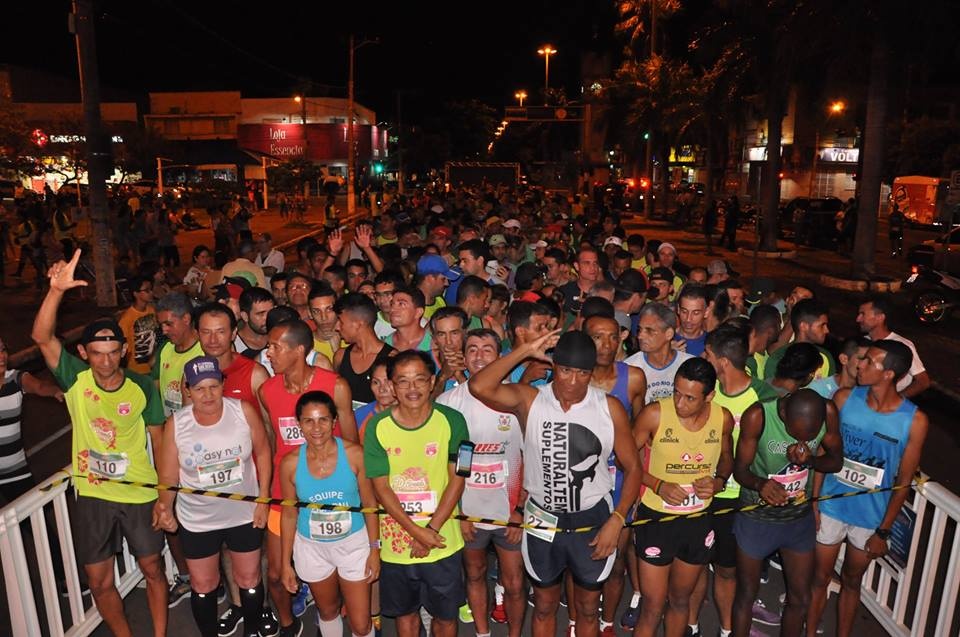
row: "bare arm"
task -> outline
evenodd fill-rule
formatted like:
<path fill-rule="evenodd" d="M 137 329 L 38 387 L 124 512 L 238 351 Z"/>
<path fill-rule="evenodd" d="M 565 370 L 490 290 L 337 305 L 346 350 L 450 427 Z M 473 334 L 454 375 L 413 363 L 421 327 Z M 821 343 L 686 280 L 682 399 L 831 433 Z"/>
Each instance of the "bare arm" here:
<path fill-rule="evenodd" d="M 634 420 L 633 429 L 634 446 L 638 451 L 649 445 L 650 441 L 657 430 L 659 426 L 660 412 L 660 404 L 657 402 L 653 402 L 643 408 Z M 657 486 L 658 479 L 648 472 L 644 472 L 642 476 L 642 484 L 647 487 L 652 489 Z"/>
<path fill-rule="evenodd" d="M 833 402 L 828 400 L 826 404 L 826 432 L 819 448 L 820 453 L 812 458 L 811 465 L 818 473 L 836 473 L 843 467 L 843 445 L 839 427 L 839 417 L 837 407 Z"/>
<path fill-rule="evenodd" d="M 607 399 L 614 425 L 614 453 L 624 475 L 620 501 L 616 509 L 624 518 L 637 500 L 644 473 L 638 450 L 633 438 L 629 419 L 625 410 L 617 399 L 608 396 Z"/>
<path fill-rule="evenodd" d="M 63 391 L 54 383 L 50 381 L 38 378 L 28 372 L 24 372 L 21 377 L 21 387 L 25 393 L 46 397 L 51 397 L 63 403 L 64 396 Z"/>
<path fill-rule="evenodd" d="M 900 464 L 895 483 L 896 486 L 905 487 L 911 483 L 918 469 L 922 451 L 929 428 L 928 418 L 924 412 L 917 410 L 914 416 L 906 446 Z M 909 493 L 909 489 L 903 488 L 893 492 L 883 519 L 880 525 L 881 529 L 890 529 Z"/>
<path fill-rule="evenodd" d="M 41 352 L 48 368 L 53 369 L 57 367 L 62 350 L 62 344 L 55 335 L 57 312 L 65 292 L 76 287 L 84 287 L 88 285 L 86 281 L 74 279 L 74 274 L 81 252 L 76 250 L 70 262 L 59 261 L 49 269 L 50 287 L 35 318 L 31 336 Z"/>
<path fill-rule="evenodd" d="M 164 427 L 152 427 L 151 430 L 156 429 L 162 430 L 162 440 L 159 444 L 154 440 L 155 457 L 159 451 L 159 457 L 156 461 L 158 480 L 160 484 L 175 486 L 179 485 L 179 456 L 175 439 L 175 428 L 173 422 L 173 416 L 169 416 Z M 158 499 L 154 506 L 153 519 L 153 527 L 173 533 L 177 528 L 177 523 L 173 513 L 173 507 L 177 492 L 166 490 L 159 490 Z"/>
<path fill-rule="evenodd" d="M 299 584 L 293 567 L 292 554 L 299 511 L 296 507 L 285 507 L 281 509 L 280 526 L 281 530 L 282 580 L 285 588 L 293 595 L 299 588 Z M 292 453 L 285 456 L 279 464 L 281 493 L 283 499 L 297 500 L 295 477 L 299 454 Z"/>
<path fill-rule="evenodd" d="M 740 433 L 736 447 L 733 475 L 739 484 L 755 491 L 759 491 L 762 486 L 767 480 L 766 476 L 757 476 L 751 472 L 750 467 L 755 458 L 759 440 L 763 430 L 763 412 L 762 407 L 759 403 L 755 403 L 744 412 L 740 422 Z"/>
<path fill-rule="evenodd" d="M 446 523 L 460 499 L 464 489 L 465 481 L 463 477 L 457 475 L 455 471 L 455 463 L 448 463 L 448 483 L 442 494 L 437 506 L 436 510 L 431 517 L 428 526 L 438 530 Z"/>
<path fill-rule="evenodd" d="M 645 405 L 646 391 L 646 380 L 644 371 L 637 367 L 629 366 L 629 372 L 628 389 L 631 396 L 631 409 L 634 417 L 640 413 Z"/>
<path fill-rule="evenodd" d="M 902 397 L 911 398 L 921 393 L 931 386 L 929 374 L 925 371 L 913 377 L 912 381 L 901 393 Z"/>
<path fill-rule="evenodd" d="M 276 453 L 276 432 L 274 431 L 267 407 L 263 397 L 262 386 L 257 392 L 264 429 L 271 449 L 271 453 Z"/>
<path fill-rule="evenodd" d="M 333 399 L 337 410 L 337 414 L 340 425 L 341 435 L 341 439 L 360 444 L 358 430 L 354 415 L 352 403 L 352 395 L 349 385 L 345 379 L 338 377 L 335 386 Z"/>
<path fill-rule="evenodd" d="M 500 358 L 469 379 L 468 387 L 471 394 L 493 410 L 515 414 L 521 420 L 521 425 L 525 426 L 526 411 L 536 395 L 537 390 L 526 385 L 501 382 L 511 370 L 527 358 L 536 357 L 542 360 L 546 357 L 545 350 L 556 343 L 558 339 L 559 329 L 539 337 L 533 342 L 522 345 L 505 356 Z"/>
<path fill-rule="evenodd" d="M 259 497 L 270 497 L 273 466 L 273 459 L 269 443 L 259 410 L 245 402 L 240 401 L 250 430 L 251 440 L 257 472 Z M 267 505 L 258 503 L 258 507 L 263 507 L 264 523 L 266 522 Z M 257 525 L 255 520 L 254 527 L 263 528 Z"/>

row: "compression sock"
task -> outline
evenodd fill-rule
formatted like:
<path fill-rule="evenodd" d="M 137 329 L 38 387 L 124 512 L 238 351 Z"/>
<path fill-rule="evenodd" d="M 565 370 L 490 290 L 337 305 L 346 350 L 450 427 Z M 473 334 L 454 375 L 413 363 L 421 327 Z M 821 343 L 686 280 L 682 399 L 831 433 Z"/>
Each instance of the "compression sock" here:
<path fill-rule="evenodd" d="M 343 631 L 343 625 L 342 618 L 338 614 L 333 620 L 326 620 L 320 619 L 318 613 L 318 620 L 317 625 L 319 629 L 319 634 L 323 637 L 342 637 Z"/>
<path fill-rule="evenodd" d="M 239 588 L 239 593 L 243 618 L 245 628 L 258 626 L 263 612 L 264 598 L 264 588 L 262 580 L 253 588 Z"/>
<path fill-rule="evenodd" d="M 191 590 L 191 608 L 194 619 L 202 637 L 217 637 L 218 633 L 217 602 L 217 594 L 215 590 L 208 593 L 198 593 Z"/>

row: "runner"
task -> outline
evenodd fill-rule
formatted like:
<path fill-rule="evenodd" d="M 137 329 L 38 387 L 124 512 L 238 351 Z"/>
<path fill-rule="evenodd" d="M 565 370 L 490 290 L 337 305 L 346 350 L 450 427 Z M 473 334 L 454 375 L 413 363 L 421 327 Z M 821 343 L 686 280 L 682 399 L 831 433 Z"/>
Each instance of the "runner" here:
<path fill-rule="evenodd" d="M 844 447 L 843 468 L 837 473 L 815 478 L 815 495 L 827 495 L 876 488 L 909 487 L 917 470 L 929 425 L 927 415 L 895 389 L 912 366 L 912 351 L 900 341 L 880 340 L 873 342 L 859 362 L 857 373 L 857 387 L 840 389 L 833 399 L 840 410 L 840 426 Z M 844 637 L 851 635 L 860 597 L 861 581 L 871 561 L 886 554 L 892 527 L 909 493 L 908 488 L 898 490 L 824 501 L 813 505 L 818 521 L 815 582 L 807 623 L 807 636 L 814 636 L 821 619 L 840 546 L 845 542 L 846 548 L 841 575 L 841 588 L 838 605 L 837 636 Z"/>
<path fill-rule="evenodd" d="M 691 595 L 713 553 L 715 537 L 710 516 L 682 517 L 668 523 L 658 522 L 661 518 L 707 511 L 715 495 L 724 489 L 733 467 L 733 419 L 728 410 L 712 402 L 717 376 L 712 366 L 702 358 L 690 358 L 677 369 L 673 397 L 662 399 L 645 407 L 634 422 L 634 439 L 638 448 L 648 450 L 647 470 L 644 475 L 644 489 L 637 513 L 638 518 L 657 520 L 635 528 L 636 549 L 640 560 L 641 612 L 633 635 L 647 637 L 656 633 L 663 617 L 665 637 L 681 637 L 687 627 Z"/>
<path fill-rule="evenodd" d="M 434 392 L 436 396 L 468 381 L 468 373 L 464 359 L 465 338 L 468 321 L 467 315 L 460 307 L 453 306 L 440 308 L 431 318 L 429 323 L 432 336 L 433 355 L 440 368 L 438 372 L 438 382 L 435 383 Z"/>
<path fill-rule="evenodd" d="M 73 277 L 81 252 L 76 250 L 70 262 L 59 261 L 49 269 L 50 286 L 36 317 L 31 335 L 63 392 L 73 424 L 72 470 L 77 498 L 73 527 L 84 530 L 74 536 L 78 561 L 84 566 L 89 586 L 100 614 L 114 635 L 125 637 L 132 635 L 114 579 L 115 555 L 120 552 L 124 538 L 146 579 L 148 603 L 156 637 L 166 635 L 168 586 L 160 557 L 163 541 L 162 533 L 152 528 L 152 509 L 157 492 L 124 485 L 101 482 L 98 477 L 156 483 L 157 475 L 148 452 L 148 436 L 155 451 L 161 446 L 163 406 L 153 381 L 119 366 L 126 353 L 126 337 L 115 320 L 100 319 L 85 326 L 78 348 L 80 359 L 69 353 L 55 335 L 57 312 L 66 291 L 88 284 Z"/>
<path fill-rule="evenodd" d="M 539 338 L 548 331 L 551 318 L 550 312 L 546 306 L 539 303 L 533 303 L 526 301 L 518 301 L 511 304 L 507 311 L 507 319 L 510 342 L 514 350 Z M 551 371 L 550 364 L 542 360 L 532 359 L 523 361 L 513 370 L 510 376 L 510 382 L 528 384 L 535 387 L 544 385 L 549 379 Z"/>
<path fill-rule="evenodd" d="M 262 350 L 266 348 L 267 340 L 266 317 L 269 311 L 276 305 L 273 295 L 264 288 L 254 287 L 243 292 L 239 299 L 239 307 L 240 313 L 238 317 L 242 322 L 234 341 L 234 348 L 240 354 L 254 360 Z"/>
<path fill-rule="evenodd" d="M 911 350 L 912 356 L 912 363 L 910 369 L 898 382 L 896 389 L 904 398 L 911 398 L 924 391 L 930 386 L 931 380 L 913 342 L 890 329 L 887 322 L 892 313 L 891 303 L 885 298 L 881 296 L 875 296 L 859 306 L 857 318 L 857 322 L 862 332 L 875 341 L 883 339 L 901 342 Z"/>
<path fill-rule="evenodd" d="M 374 330 L 377 314 L 377 308 L 374 302 L 364 295 L 353 293 L 339 299 L 334 307 L 337 319 L 334 328 L 339 337 L 349 344 L 345 349 L 338 349 L 333 358 L 333 363 L 341 377 L 347 381 L 354 401 L 369 403 L 375 399 L 371 386 L 372 369 L 378 363 L 383 362 L 396 351 L 391 346 L 378 339 Z"/>
<path fill-rule="evenodd" d="M 333 397 L 338 413 L 338 421 L 334 428 L 334 435 L 353 442 L 357 441 L 356 425 L 353 419 L 352 402 L 349 386 L 346 381 L 330 371 L 308 365 L 306 361 L 307 354 L 312 348 L 313 338 L 309 327 L 302 321 L 296 320 L 278 324 L 270 330 L 267 355 L 276 374 L 260 386 L 258 396 L 263 409 L 269 416 L 272 427 L 270 433 L 275 451 L 273 466 L 278 466 L 283 456 L 305 442 L 296 420 L 295 409 L 297 398 L 306 391 L 319 390 Z M 268 583 L 271 599 L 276 607 L 282 635 L 299 635 L 301 621 L 293 615 L 291 599 L 282 581 L 282 560 L 280 534 L 280 507 L 273 506 L 268 521 L 267 545 Z M 275 498 L 281 497 L 279 475 L 276 471 L 270 495 Z"/>
<path fill-rule="evenodd" d="M 857 385 L 857 375 L 860 362 L 866 354 L 871 344 L 870 340 L 864 337 L 849 338 L 844 341 L 838 354 L 839 370 L 835 375 L 812 381 L 808 387 L 827 399 L 831 399 L 838 390 L 842 388 L 851 389 Z"/>
<path fill-rule="evenodd" d="M 374 363 L 370 369 L 370 391 L 374 396 L 374 400 L 354 410 L 355 421 L 357 425 L 360 443 L 364 440 L 365 427 L 374 416 L 387 408 L 396 404 L 396 397 L 392 386 L 386 374 L 388 358 Z"/>
<path fill-rule="evenodd" d="M 750 335 L 750 344 L 749 348 L 750 356 L 747 360 L 746 367 L 751 376 L 761 379 L 765 378 L 766 364 L 769 358 L 770 349 L 779 339 L 782 327 L 782 317 L 780 313 L 773 305 L 757 305 L 749 315 Z"/>
<path fill-rule="evenodd" d="M 835 405 L 810 390 L 801 389 L 789 395 L 752 406 L 743 414 L 735 458 L 734 477 L 741 486 L 739 504 L 744 505 L 766 502 L 769 506 L 735 515 L 734 530 L 737 542 L 737 584 L 733 610 L 734 635 L 749 635 L 752 619 L 752 607 L 757 597 L 762 564 L 768 555 L 779 550 L 786 587 L 786 602 L 781 621 L 781 636 L 799 637 L 808 610 L 813 574 L 813 553 L 816 533 L 814 517 L 809 501 L 813 479 L 811 469 L 823 473 L 837 472 L 842 467 L 843 451 Z"/>
<path fill-rule="evenodd" d="M 461 550 L 464 545 L 459 523 L 451 517 L 458 513 L 458 502 L 464 490 L 464 479 L 454 471 L 461 443 L 468 439 L 467 427 L 462 414 L 443 405 L 434 404 L 429 397 L 435 378 L 435 367 L 428 353 L 407 349 L 388 361 L 388 376 L 395 390 L 398 404 L 376 415 L 366 427 L 364 443 L 364 462 L 367 475 L 372 481 L 379 502 L 387 514 L 380 518 L 381 560 L 380 594 L 382 615 L 395 617 L 398 637 L 417 637 L 421 624 L 419 610 L 421 606 L 432 616 L 432 634 L 438 637 L 450 637 L 456 634 L 459 608 L 465 601 Z"/>
<path fill-rule="evenodd" d="M 815 378 L 824 378 L 835 374 L 835 365 L 832 355 L 822 346 L 829 332 L 827 308 L 814 299 L 804 299 L 796 303 L 790 314 L 790 322 L 795 338 L 794 343 L 810 343 L 816 346 L 819 351 L 822 360 L 815 374 Z M 787 345 L 772 352 L 765 366 L 765 381 L 773 378 L 776 371 L 776 365 L 787 349 Z"/>
<path fill-rule="evenodd" d="M 464 515 L 519 523 L 523 521 L 523 514 L 516 510 L 521 495 L 522 463 L 522 434 L 516 415 L 492 410 L 472 395 L 464 382 L 437 397 L 438 403 L 459 411 L 470 424 L 471 440 L 475 445 L 470 477 L 466 481 L 460 507 Z M 493 621 L 507 624 L 510 637 L 519 637 L 524 622 L 525 602 L 522 558 L 520 552 L 521 529 L 461 521 L 460 526 L 465 542 L 464 561 L 467 597 L 479 637 L 489 636 L 487 574 L 487 551 L 493 545 L 498 563 L 497 601 L 491 614 Z M 501 352 L 500 341 L 495 332 L 488 329 L 476 329 L 467 333 L 463 361 L 469 374 L 474 375 L 498 359 Z"/>
<path fill-rule="evenodd" d="M 620 401 L 624 408 L 630 421 L 643 409 L 646 392 L 646 381 L 642 370 L 615 359 L 622 345 L 620 325 L 615 319 L 597 315 L 584 320 L 583 330 L 593 341 L 596 347 L 597 358 L 590 384 L 602 390 Z M 635 552 L 629 548 L 630 530 L 625 527 L 621 532 L 618 544 L 617 556 L 610 576 L 604 584 L 602 595 L 603 603 L 600 624 L 601 635 L 615 635 L 614 623 L 615 614 L 623 593 L 625 568 L 629 569 L 630 577 L 635 592 L 629 608 L 639 608 L 639 575 Z M 623 470 L 615 463 L 615 455 L 608 457 L 608 468 L 614 475 L 613 506 L 619 505 L 623 483 Z M 623 627 L 633 629 L 628 617 Z"/>
<path fill-rule="evenodd" d="M 391 299 L 389 315 L 391 326 L 396 330 L 383 339 L 386 343 L 399 351 L 410 349 L 426 352 L 431 352 L 431 334 L 425 329 L 424 312 L 425 302 L 423 293 L 419 289 L 411 287 L 395 289 Z"/>
<path fill-rule="evenodd" d="M 648 404 L 673 396 L 675 374 L 680 365 L 692 356 L 674 349 L 671 344 L 677 329 L 677 314 L 667 306 L 659 303 L 648 303 L 640 310 L 637 334 L 641 350 L 628 358 L 623 362 L 641 369 L 646 380 L 646 394 L 644 403 Z"/>
<path fill-rule="evenodd" d="M 700 356 L 703 352 L 707 333 L 705 327 L 706 315 L 708 303 L 706 290 L 702 285 L 690 284 L 683 287 L 677 298 L 677 312 L 679 320 L 678 328 L 673 338 L 675 348 L 693 356 Z"/>
<path fill-rule="evenodd" d="M 600 592 L 613 567 L 619 534 L 639 490 L 642 470 L 630 433 L 630 424 L 620 401 L 589 385 L 597 357 L 592 338 L 581 332 L 569 332 L 557 339 L 557 330 L 522 345 L 469 379 L 470 392 L 494 410 L 515 414 L 524 430 L 524 488 L 529 495 L 523 508 L 525 520 L 551 530 L 525 530 L 521 544 L 525 567 L 535 587 L 532 633 L 535 637 L 553 636 L 556 632 L 556 618 L 564 572 L 569 570 L 574 580 L 577 611 L 576 635 L 590 637 L 598 634 Z M 552 381 L 536 389 L 522 384 L 501 384 L 501 379 L 515 366 L 527 358 L 547 360 L 546 350 L 554 345 Z M 620 502 L 614 509 L 611 494 L 615 482 L 606 463 L 612 452 L 625 473 Z M 594 529 L 585 533 L 556 533 L 555 528 L 576 528 L 589 526 Z"/>
<path fill-rule="evenodd" d="M 289 507 L 284 507 L 281 521 L 283 583 L 291 594 L 297 594 L 300 588 L 298 576 L 310 586 L 318 611 L 318 634 L 323 637 L 342 637 L 343 629 L 340 611 L 342 598 L 353 635 L 371 637 L 374 633 L 370 612 L 370 584 L 378 578 L 380 569 L 379 527 L 376 515 Z M 284 499 L 294 499 L 305 502 L 375 508 L 377 504 L 372 488 L 364 473 L 362 448 L 358 444 L 333 437 L 332 431 L 337 418 L 337 408 L 330 396 L 320 391 L 308 391 L 298 399 L 295 407 L 296 419 L 305 439 L 299 451 L 287 454 L 279 466 L 281 488 Z"/>
<path fill-rule="evenodd" d="M 167 418 L 158 468 L 160 484 L 268 497 L 272 468 L 270 449 L 259 411 L 253 405 L 223 396 L 223 376 L 215 357 L 199 356 L 189 361 L 184 368 L 185 385 L 193 403 Z M 268 505 L 219 499 L 164 490 L 160 492 L 153 514 L 154 525 L 172 534 L 178 530 L 190 575 L 192 614 L 202 637 L 218 636 L 217 591 L 220 581 L 220 550 L 226 544 L 231 559 L 233 576 L 238 586 L 244 624 L 246 635 L 257 635 L 264 601 L 260 564 L 260 549 L 268 514 Z M 174 518 L 174 500 L 177 504 Z"/>

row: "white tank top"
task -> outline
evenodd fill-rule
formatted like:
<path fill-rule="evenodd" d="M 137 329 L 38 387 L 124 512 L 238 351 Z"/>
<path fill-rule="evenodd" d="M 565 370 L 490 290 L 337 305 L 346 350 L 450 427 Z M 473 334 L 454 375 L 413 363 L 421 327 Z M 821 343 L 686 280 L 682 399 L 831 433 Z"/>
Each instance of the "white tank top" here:
<path fill-rule="evenodd" d="M 589 509 L 602 499 L 610 494 L 614 487 L 614 480 L 609 470 L 607 460 L 613 451 L 614 429 L 605 391 L 589 386 L 585 399 L 564 412 L 554 394 L 552 382 L 539 388 L 528 415 L 524 440 L 524 487 L 537 504 L 549 512 L 560 513 L 574 513 Z"/>
<path fill-rule="evenodd" d="M 644 352 L 637 352 L 623 361 L 628 364 L 639 368 L 644 372 L 646 379 L 646 388 L 645 405 L 666 398 L 672 398 L 674 389 L 674 380 L 677 370 L 681 364 L 692 356 L 684 352 L 676 351 L 672 361 L 665 368 L 657 368 L 649 363 Z"/>
<path fill-rule="evenodd" d="M 469 516 L 506 520 L 517 504 L 522 475 L 522 433 L 516 416 L 491 409 L 470 394 L 467 384 L 462 384 L 438 396 L 437 402 L 460 411 L 468 424 L 470 439 L 475 445 L 470 475 L 466 480 L 461 502 L 461 511 Z M 494 529 L 499 527 L 477 523 L 480 528 Z"/>
<path fill-rule="evenodd" d="M 174 413 L 175 441 L 179 456 L 180 469 L 179 473 L 180 485 L 200 489 L 230 493 L 257 495 L 258 486 L 249 425 L 244 414 L 241 400 L 224 397 L 222 417 L 215 425 L 203 426 L 196 422 L 192 407 L 184 408 Z M 192 532 L 203 532 L 234 527 L 249 523 L 253 520 L 254 503 L 242 502 L 181 493 L 176 501 L 176 515 L 179 523 Z"/>

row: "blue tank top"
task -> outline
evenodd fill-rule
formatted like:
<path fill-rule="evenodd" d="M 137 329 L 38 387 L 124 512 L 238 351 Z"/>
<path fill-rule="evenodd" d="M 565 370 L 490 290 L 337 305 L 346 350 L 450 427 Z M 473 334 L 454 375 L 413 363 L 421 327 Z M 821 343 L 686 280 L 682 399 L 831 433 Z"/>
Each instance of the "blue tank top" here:
<path fill-rule="evenodd" d="M 629 365 L 621 361 L 617 361 L 614 363 L 617 376 L 614 386 L 608 394 L 621 402 L 632 422 L 632 406 L 629 397 L 628 387 L 629 383 Z M 623 481 L 623 472 L 615 465 L 615 454 L 613 452 L 608 459 L 608 465 L 609 469 L 614 475 L 614 486 L 613 497 L 614 505 L 619 504 Z"/>
<path fill-rule="evenodd" d="M 331 475 L 320 480 L 310 473 L 306 456 L 307 444 L 300 447 L 295 477 L 297 500 L 315 503 L 359 507 L 361 503 L 356 475 L 351 471 L 341 438 L 335 438 L 337 445 L 337 457 L 335 469 Z M 364 529 L 364 522 L 362 514 L 348 511 L 328 511 L 305 508 L 301 508 L 298 513 L 297 530 L 301 536 L 315 541 L 330 542 L 339 540 Z"/>
<path fill-rule="evenodd" d="M 844 463 L 839 473 L 825 475 L 821 492 L 825 495 L 893 486 L 909 436 L 912 421 L 918 407 L 906 398 L 893 413 L 878 413 L 867 405 L 868 387 L 855 387 L 840 411 L 840 431 L 843 438 Z M 878 527 L 884 517 L 892 492 L 881 492 L 846 498 L 840 498 L 821 502 L 818 507 L 822 513 L 851 525 L 872 529 Z"/>

